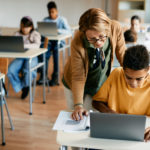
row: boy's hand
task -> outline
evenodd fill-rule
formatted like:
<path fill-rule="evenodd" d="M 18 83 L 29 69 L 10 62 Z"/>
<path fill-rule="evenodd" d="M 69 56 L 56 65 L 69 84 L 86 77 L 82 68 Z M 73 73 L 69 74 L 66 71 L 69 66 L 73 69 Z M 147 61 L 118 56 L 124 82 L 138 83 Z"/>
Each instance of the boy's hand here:
<path fill-rule="evenodd" d="M 72 116 L 72 119 L 78 121 L 83 119 L 83 115 L 84 115 L 88 116 L 88 111 L 86 110 L 81 106 L 76 106 L 71 116 Z"/>
<path fill-rule="evenodd" d="M 145 129 L 144 139 L 145 141 L 146 142 L 150 140 L 150 127 L 149 127 Z"/>

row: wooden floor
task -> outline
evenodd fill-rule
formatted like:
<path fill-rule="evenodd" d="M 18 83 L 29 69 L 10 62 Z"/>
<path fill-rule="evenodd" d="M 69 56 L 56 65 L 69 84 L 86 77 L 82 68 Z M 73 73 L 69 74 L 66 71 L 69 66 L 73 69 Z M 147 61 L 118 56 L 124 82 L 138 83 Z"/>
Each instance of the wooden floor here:
<path fill-rule="evenodd" d="M 10 127 L 6 111 L 4 111 L 5 119 L 5 135 L 6 145 L 4 146 L 0 145 L 0 150 L 58 150 L 59 146 L 56 142 L 56 131 L 52 130 L 53 125 L 60 110 L 62 110 L 66 109 L 66 103 L 62 84 L 61 82 L 60 86 L 51 87 L 49 92 L 48 94 L 48 89 L 46 87 L 46 104 L 43 104 L 42 101 L 43 91 L 41 86 L 36 86 L 36 91 L 35 100 L 33 104 L 33 115 L 29 116 L 29 97 L 28 97 L 24 100 L 20 99 L 21 92 L 16 94 L 10 86 L 10 95 L 7 99 L 7 102 L 15 130 L 13 132 L 10 128 Z M 2 140 L 1 134 L 1 130 L 0 132 L 0 144 Z M 62 72 L 62 65 L 61 66 L 61 74 Z M 52 66 L 51 62 L 50 61 L 50 66 Z M 60 60 L 60 64 L 62 64 L 62 63 Z"/>

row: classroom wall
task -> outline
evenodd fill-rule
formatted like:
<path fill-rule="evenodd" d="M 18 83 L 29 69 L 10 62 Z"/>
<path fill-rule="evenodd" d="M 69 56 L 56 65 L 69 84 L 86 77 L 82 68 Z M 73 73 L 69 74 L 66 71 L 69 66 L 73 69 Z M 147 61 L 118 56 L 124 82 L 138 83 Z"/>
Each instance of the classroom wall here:
<path fill-rule="evenodd" d="M 49 1 L 50 0 L 0 0 L 0 26 L 5 27 L 19 27 L 20 20 L 22 16 L 26 16 L 27 15 L 31 16 L 34 22 L 35 26 L 37 21 L 41 21 L 44 17 L 48 15 L 47 9 L 46 6 Z M 105 0 L 53 0 L 57 3 L 58 7 L 59 13 L 67 18 L 70 25 L 77 25 L 79 20 L 79 18 L 83 12 L 89 8 L 93 8 L 92 7 L 105 9 Z"/>

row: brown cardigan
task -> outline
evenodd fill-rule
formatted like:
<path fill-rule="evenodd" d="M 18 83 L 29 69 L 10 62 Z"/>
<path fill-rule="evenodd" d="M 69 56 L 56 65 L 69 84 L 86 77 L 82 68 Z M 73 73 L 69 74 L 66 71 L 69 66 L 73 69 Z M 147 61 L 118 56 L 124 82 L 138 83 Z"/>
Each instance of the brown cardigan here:
<path fill-rule="evenodd" d="M 83 39 L 84 35 L 82 32 L 78 31 L 77 31 L 71 43 L 71 55 L 66 65 L 65 64 L 64 75 L 64 79 L 65 81 L 72 91 L 73 94 L 74 104 L 79 103 L 83 103 L 84 88 L 88 72 L 88 57 L 87 50 L 84 48 L 83 43 Z M 114 53 L 116 53 L 116 56 L 121 65 L 122 65 L 122 63 L 124 52 L 126 48 L 122 29 L 120 25 L 117 21 L 113 21 L 112 19 L 111 30 L 110 40 L 111 42 L 111 51 L 112 49 L 111 56 L 111 65 L 112 65 Z"/>

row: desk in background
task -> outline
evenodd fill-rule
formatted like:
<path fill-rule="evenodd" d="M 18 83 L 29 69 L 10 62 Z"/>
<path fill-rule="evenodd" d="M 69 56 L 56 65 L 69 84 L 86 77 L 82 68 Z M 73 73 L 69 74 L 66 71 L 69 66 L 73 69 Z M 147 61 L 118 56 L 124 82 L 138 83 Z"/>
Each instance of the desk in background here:
<path fill-rule="evenodd" d="M 32 71 L 37 69 L 38 68 L 43 66 L 43 75 L 44 73 L 43 80 L 45 81 L 45 54 L 47 51 L 48 50 L 44 48 L 41 48 L 37 49 L 29 49 L 28 51 L 24 52 L 0 52 L 0 57 L 3 58 L 24 58 L 28 59 L 29 69 L 29 99 L 30 107 L 29 114 L 32 115 L 32 103 L 33 101 L 32 90 L 31 75 Z M 39 56 L 39 55 L 43 55 L 43 62 L 38 63 L 37 66 L 36 66 L 32 68 L 31 67 L 31 63 L 33 58 Z M 44 81 L 43 84 L 43 103 L 45 103 L 45 83 Z"/>

